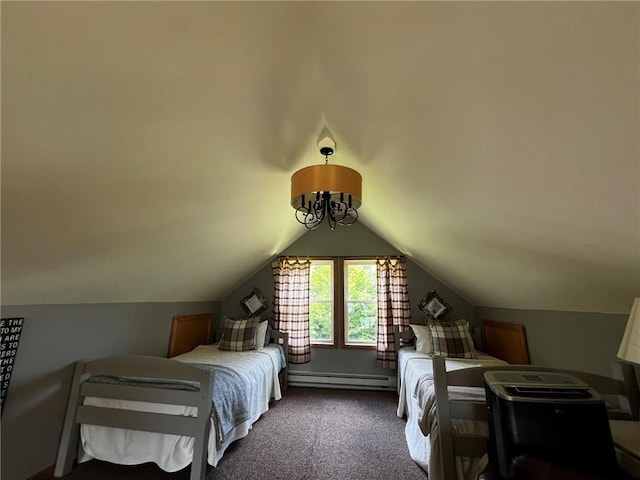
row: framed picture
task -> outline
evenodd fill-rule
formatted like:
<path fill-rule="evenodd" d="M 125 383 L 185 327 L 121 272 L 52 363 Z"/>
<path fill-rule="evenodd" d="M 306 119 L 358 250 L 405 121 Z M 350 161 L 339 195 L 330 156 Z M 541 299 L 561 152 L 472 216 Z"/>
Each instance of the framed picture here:
<path fill-rule="evenodd" d="M 250 294 L 241 301 L 242 306 L 249 315 L 255 315 L 260 313 L 268 308 L 268 303 L 266 299 L 259 289 L 254 288 L 251 294 Z"/>
<path fill-rule="evenodd" d="M 444 315 L 450 311 L 451 307 L 437 294 L 435 290 L 431 290 L 421 301 L 418 305 L 418 308 L 426 314 L 427 316 L 436 320 Z"/>

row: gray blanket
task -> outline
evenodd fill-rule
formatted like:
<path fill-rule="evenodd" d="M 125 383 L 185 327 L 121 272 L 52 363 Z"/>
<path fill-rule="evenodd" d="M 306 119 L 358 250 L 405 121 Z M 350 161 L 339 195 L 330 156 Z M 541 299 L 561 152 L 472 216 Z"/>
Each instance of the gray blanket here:
<path fill-rule="evenodd" d="M 214 416 L 214 424 L 216 428 L 216 446 L 217 450 L 221 446 L 229 432 L 238 425 L 250 419 L 248 383 L 249 379 L 243 379 L 239 373 L 228 367 L 220 365 L 213 365 L 197 364 L 196 366 L 206 369 L 212 370 L 213 400 L 213 406 L 212 413 Z"/>
<path fill-rule="evenodd" d="M 228 367 L 220 365 L 195 364 L 197 367 L 212 371 L 212 390 L 213 396 L 212 414 L 214 418 L 214 424 L 216 431 L 216 449 L 220 448 L 228 433 L 236 426 L 250 419 L 248 379 L 243 379 L 239 373 Z M 200 387 L 197 382 L 138 377 L 110 376 L 101 375 L 91 377 L 88 381 L 94 383 L 103 383 L 154 388 L 172 389 L 196 391 Z"/>

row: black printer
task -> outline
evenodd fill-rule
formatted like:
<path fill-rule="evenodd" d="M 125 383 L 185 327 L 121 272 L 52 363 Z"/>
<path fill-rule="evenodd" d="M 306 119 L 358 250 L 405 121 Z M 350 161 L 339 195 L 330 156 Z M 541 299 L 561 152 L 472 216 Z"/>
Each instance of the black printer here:
<path fill-rule="evenodd" d="M 511 371 L 489 371 L 484 374 L 490 434 L 488 448 L 490 471 L 504 479 L 511 478 L 510 470 L 513 460 L 522 455 L 537 457 L 575 471 L 605 478 L 615 478 L 619 472 L 604 401 L 598 393 L 575 376 L 555 372 Z"/>

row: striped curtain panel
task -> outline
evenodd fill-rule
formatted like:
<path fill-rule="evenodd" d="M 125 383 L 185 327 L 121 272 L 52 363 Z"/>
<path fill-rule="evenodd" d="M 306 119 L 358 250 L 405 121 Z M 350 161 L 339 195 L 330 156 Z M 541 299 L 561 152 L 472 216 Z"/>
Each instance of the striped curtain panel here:
<path fill-rule="evenodd" d="M 393 329 L 396 325 L 401 326 L 401 330 L 407 329 L 411 318 L 411 310 L 408 293 L 405 257 L 377 259 L 378 330 L 377 339 L 377 364 L 378 368 L 396 369 L 396 357 Z"/>
<path fill-rule="evenodd" d="M 306 259 L 282 257 L 274 261 L 272 265 L 274 280 L 274 300 L 273 305 L 274 327 L 289 334 L 289 349 L 288 362 L 292 364 L 298 364 L 310 362 L 311 358 L 311 353 L 309 327 L 309 283 L 310 261 Z"/>

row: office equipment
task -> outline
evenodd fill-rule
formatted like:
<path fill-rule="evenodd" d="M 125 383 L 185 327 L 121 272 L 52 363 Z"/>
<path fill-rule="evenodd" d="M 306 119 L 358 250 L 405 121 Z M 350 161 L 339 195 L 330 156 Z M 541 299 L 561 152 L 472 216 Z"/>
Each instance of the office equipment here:
<path fill-rule="evenodd" d="M 513 460 L 522 455 L 534 456 L 578 472 L 601 476 L 605 478 L 614 478 L 618 470 L 605 404 L 599 393 L 575 376 L 557 372 L 514 371 L 487 371 L 484 376 L 488 410 L 489 432 L 488 452 L 491 471 L 508 480 Z"/>

